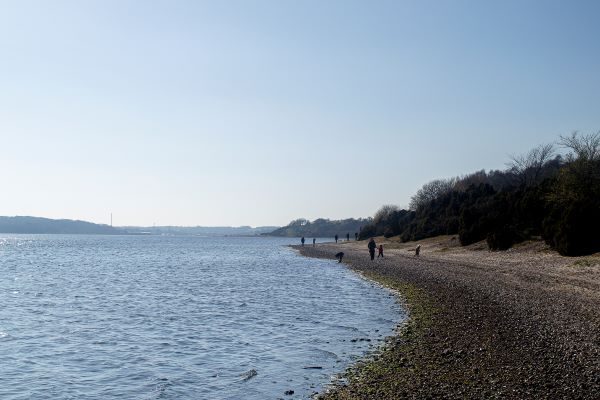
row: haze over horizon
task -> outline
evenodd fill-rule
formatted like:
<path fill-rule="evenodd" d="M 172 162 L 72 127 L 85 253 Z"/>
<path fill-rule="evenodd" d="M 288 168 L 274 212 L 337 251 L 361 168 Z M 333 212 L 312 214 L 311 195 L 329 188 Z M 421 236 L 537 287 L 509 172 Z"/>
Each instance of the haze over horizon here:
<path fill-rule="evenodd" d="M 110 223 L 110 212 L 115 226 L 177 225 L 182 226 L 282 226 L 294 219 L 369 217 L 383 204 L 408 205 L 410 198 L 425 182 L 486 169 L 504 169 L 509 157 L 576 131 L 587 133 L 600 131 L 600 34 L 598 1 L 524 1 L 484 2 L 460 1 L 400 1 L 206 2 L 186 1 L 156 2 L 107 0 L 103 1 L 0 1 L 0 138 L 2 143 L 0 216 L 26 215 Z"/>

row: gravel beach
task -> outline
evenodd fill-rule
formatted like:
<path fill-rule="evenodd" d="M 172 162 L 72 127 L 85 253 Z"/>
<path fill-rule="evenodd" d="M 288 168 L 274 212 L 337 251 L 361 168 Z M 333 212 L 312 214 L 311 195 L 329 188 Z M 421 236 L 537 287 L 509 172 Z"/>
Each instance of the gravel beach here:
<path fill-rule="evenodd" d="M 345 253 L 343 261 L 356 271 L 398 290 L 410 313 L 410 318 L 382 353 L 348 371 L 348 384 L 337 387 L 319 397 L 329 399 L 463 398 L 503 398 L 600 399 L 600 255 L 572 258 L 560 256 L 538 241 L 524 243 L 508 251 L 489 252 L 482 243 L 460 248 L 457 238 L 448 236 L 404 244 L 392 239 L 375 238 L 385 249 L 385 258 L 369 260 L 366 241 L 300 247 L 294 246 L 305 256 L 335 259 L 334 255 L 340 251 Z M 421 244 L 421 255 L 416 257 L 413 250 L 417 244 Z"/>

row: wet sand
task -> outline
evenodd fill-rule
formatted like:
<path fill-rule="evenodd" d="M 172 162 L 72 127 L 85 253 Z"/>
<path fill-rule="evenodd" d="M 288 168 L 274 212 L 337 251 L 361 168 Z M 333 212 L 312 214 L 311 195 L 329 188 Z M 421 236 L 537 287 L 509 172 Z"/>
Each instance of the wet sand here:
<path fill-rule="evenodd" d="M 562 257 L 541 242 L 528 242 L 508 251 L 489 252 L 483 243 L 461 248 L 456 238 L 447 236 L 404 244 L 393 239 L 383 240 L 385 258 L 370 261 L 366 241 L 296 247 L 304 256 L 330 258 L 340 251 L 345 253 L 343 261 L 358 272 L 398 290 L 410 313 L 410 318 L 382 353 L 348 371 L 348 383 L 320 396 L 327 399 L 463 398 L 507 398 L 600 399 L 600 254 L 587 257 Z M 421 243 L 421 255 L 415 258 L 413 248 Z"/>

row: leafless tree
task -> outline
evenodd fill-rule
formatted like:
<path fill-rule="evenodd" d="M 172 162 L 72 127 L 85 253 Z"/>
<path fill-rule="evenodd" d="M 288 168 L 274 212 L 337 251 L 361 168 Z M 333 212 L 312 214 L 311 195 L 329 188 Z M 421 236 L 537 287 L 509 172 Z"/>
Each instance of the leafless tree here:
<path fill-rule="evenodd" d="M 575 157 L 582 160 L 594 161 L 600 159 L 600 131 L 594 134 L 578 135 L 578 132 L 574 132 L 569 136 L 560 136 L 559 145 L 560 147 L 567 148 L 573 151 L 574 155 L 570 152 L 567 156 L 567 160 L 573 161 Z"/>
<path fill-rule="evenodd" d="M 384 205 L 376 212 L 373 218 L 373 222 L 376 224 L 386 219 L 393 213 L 399 210 L 398 206 L 392 205 Z"/>
<path fill-rule="evenodd" d="M 553 158 L 555 152 L 553 144 L 543 144 L 531 150 L 526 154 L 518 156 L 511 156 L 511 161 L 507 165 L 510 172 L 517 176 L 521 183 L 528 186 L 538 183 L 541 177 L 544 165 Z"/>
<path fill-rule="evenodd" d="M 484 170 L 479 171 L 456 178 L 456 182 L 453 189 L 460 191 L 465 191 L 469 186 L 473 185 L 477 185 L 482 183 L 486 183 L 488 180 L 488 176 Z"/>
<path fill-rule="evenodd" d="M 452 190 L 456 184 L 458 180 L 457 178 L 451 178 L 449 179 L 440 179 L 434 180 L 426 184 L 420 189 L 417 192 L 411 199 L 409 206 L 411 210 L 415 211 L 419 208 L 425 205 L 436 198 Z"/>

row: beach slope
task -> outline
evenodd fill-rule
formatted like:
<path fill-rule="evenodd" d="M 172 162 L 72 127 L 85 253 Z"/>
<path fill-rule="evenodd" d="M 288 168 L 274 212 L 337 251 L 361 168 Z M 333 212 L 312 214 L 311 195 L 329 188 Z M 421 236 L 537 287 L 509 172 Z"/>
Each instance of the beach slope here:
<path fill-rule="evenodd" d="M 563 257 L 550 250 L 541 242 L 528 242 L 508 251 L 489 252 L 482 243 L 460 248 L 455 237 L 447 236 L 405 244 L 389 239 L 376 241 L 384 244 L 385 258 L 369 260 L 366 241 L 296 247 L 304 256 L 330 258 L 340 251 L 345 253 L 343 261 L 352 268 L 368 277 L 399 290 L 410 314 L 409 320 L 381 354 L 348 371 L 348 384 L 335 388 L 321 397 L 329 399 L 464 398 L 537 398 L 600 399 L 600 255 L 574 258 Z M 414 256 L 414 247 L 421 243 L 420 257 Z"/>

